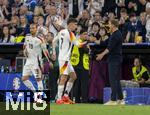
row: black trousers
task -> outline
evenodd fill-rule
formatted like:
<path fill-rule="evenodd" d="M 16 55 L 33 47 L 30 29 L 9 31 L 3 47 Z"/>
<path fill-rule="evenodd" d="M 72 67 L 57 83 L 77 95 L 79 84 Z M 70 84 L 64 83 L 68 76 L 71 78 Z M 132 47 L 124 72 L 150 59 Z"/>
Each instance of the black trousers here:
<path fill-rule="evenodd" d="M 87 103 L 88 101 L 88 89 L 89 75 L 89 71 L 82 69 L 84 70 L 79 69 L 75 69 L 75 70 L 77 77 L 77 78 L 74 84 L 73 89 L 73 97 L 75 97 L 75 102 L 78 103 Z"/>
<path fill-rule="evenodd" d="M 123 99 L 123 97 L 122 90 L 120 82 L 121 74 L 121 63 L 117 62 L 109 62 L 108 64 L 109 74 L 109 78 L 110 86 L 112 91 L 111 96 L 111 100 L 114 101 Z"/>
<path fill-rule="evenodd" d="M 57 93 L 57 81 L 59 77 L 59 67 L 54 67 L 54 69 L 51 69 L 49 73 L 49 84 L 50 94 L 50 98 L 51 100 L 55 100 L 55 97 Z"/>

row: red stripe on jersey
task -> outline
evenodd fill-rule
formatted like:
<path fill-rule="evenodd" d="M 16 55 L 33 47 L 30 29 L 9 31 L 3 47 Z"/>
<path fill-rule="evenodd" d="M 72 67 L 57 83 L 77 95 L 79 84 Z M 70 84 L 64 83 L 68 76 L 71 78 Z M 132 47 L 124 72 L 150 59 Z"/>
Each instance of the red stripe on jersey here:
<path fill-rule="evenodd" d="M 43 38 L 38 37 L 36 37 L 40 39 L 43 44 L 45 42 Z"/>
<path fill-rule="evenodd" d="M 70 41 L 72 42 L 75 38 L 75 36 L 73 32 L 70 32 Z"/>

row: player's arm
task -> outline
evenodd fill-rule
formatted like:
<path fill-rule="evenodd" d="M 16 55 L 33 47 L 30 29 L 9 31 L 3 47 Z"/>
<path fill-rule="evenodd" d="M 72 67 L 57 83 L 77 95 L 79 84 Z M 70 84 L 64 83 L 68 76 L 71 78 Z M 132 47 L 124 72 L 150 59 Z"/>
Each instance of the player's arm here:
<path fill-rule="evenodd" d="M 53 40 L 52 44 L 53 56 L 52 55 L 53 60 L 56 60 L 56 47 L 58 43 L 59 39 L 59 33 Z"/>
<path fill-rule="evenodd" d="M 25 57 L 28 57 L 27 46 L 26 39 L 28 38 L 25 38 L 25 41 L 23 47 L 23 53 Z"/>
<path fill-rule="evenodd" d="M 41 37 L 42 40 L 41 47 L 44 54 L 49 63 L 52 61 L 52 60 L 49 53 L 47 49 L 45 40 L 42 38 Z"/>
<path fill-rule="evenodd" d="M 84 35 L 81 35 L 78 40 L 78 38 L 74 37 L 76 36 L 71 32 L 70 34 L 70 38 L 74 45 L 78 46 L 80 48 L 84 47 L 87 43 L 87 41 L 82 42 L 82 40 L 79 40 L 80 38 L 83 39 L 81 38 L 86 38 L 88 36 Z M 85 39 L 85 40 L 86 40 L 87 39 Z"/>

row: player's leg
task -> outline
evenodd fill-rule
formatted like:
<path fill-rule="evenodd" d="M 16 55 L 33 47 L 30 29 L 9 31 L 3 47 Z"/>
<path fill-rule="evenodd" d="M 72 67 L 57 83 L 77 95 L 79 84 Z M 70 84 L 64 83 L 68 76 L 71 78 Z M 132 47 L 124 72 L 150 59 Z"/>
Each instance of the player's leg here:
<path fill-rule="evenodd" d="M 27 66 L 25 65 L 23 69 L 23 75 L 22 80 L 26 87 L 27 87 L 34 92 L 35 90 L 35 88 L 32 83 L 29 79 L 29 77 L 31 74 L 32 73 L 29 65 Z"/>
<path fill-rule="evenodd" d="M 60 80 L 58 84 L 58 89 L 57 96 L 57 100 L 61 100 L 62 98 L 63 93 L 66 81 L 67 81 L 67 77 L 69 76 L 66 75 L 61 75 L 60 78 Z"/>
<path fill-rule="evenodd" d="M 32 72 L 37 82 L 38 90 L 44 90 L 43 81 L 42 83 L 43 78 L 42 71 L 39 66 L 35 66 L 34 68 L 33 66 Z"/>
<path fill-rule="evenodd" d="M 77 79 L 76 73 L 75 73 L 74 69 L 70 63 L 68 63 L 68 69 L 70 78 L 69 79 L 66 85 L 65 94 L 65 95 L 69 95 L 70 92 L 73 86 L 74 81 Z"/>
<path fill-rule="evenodd" d="M 62 104 L 63 102 L 62 97 L 65 85 L 65 84 L 67 80 L 68 75 L 67 74 L 67 67 L 68 69 L 67 65 L 68 67 L 68 62 L 60 61 L 59 62 L 60 74 L 60 78 L 58 84 L 57 98 L 56 103 L 58 104 Z"/>
<path fill-rule="evenodd" d="M 69 98 L 69 94 L 73 86 L 74 81 L 77 79 L 76 73 L 75 73 L 73 68 L 71 64 L 69 62 L 68 64 L 68 72 L 70 77 L 66 85 L 65 94 L 64 92 L 63 101 L 66 102 L 68 104 L 72 104 L 76 103 L 74 102 Z"/>

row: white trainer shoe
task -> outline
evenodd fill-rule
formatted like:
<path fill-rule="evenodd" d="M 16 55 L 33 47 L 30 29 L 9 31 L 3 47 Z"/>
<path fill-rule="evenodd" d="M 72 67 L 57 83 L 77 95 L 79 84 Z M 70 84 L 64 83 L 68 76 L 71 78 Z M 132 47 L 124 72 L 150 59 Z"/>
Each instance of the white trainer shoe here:
<path fill-rule="evenodd" d="M 118 105 L 117 101 L 113 101 L 112 102 L 111 100 L 107 102 L 103 105 Z"/>
<path fill-rule="evenodd" d="M 124 100 L 124 99 L 120 100 L 117 101 L 118 105 L 125 105 L 126 104 Z"/>

